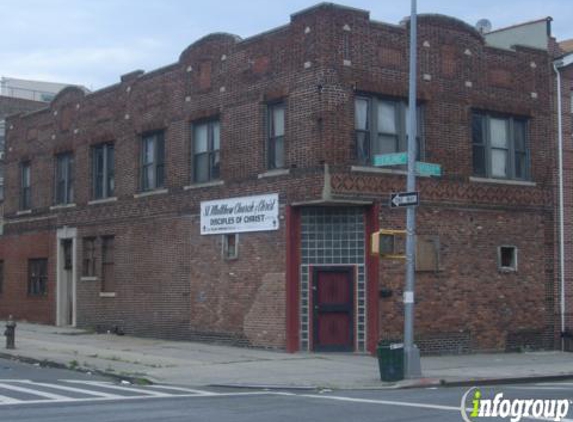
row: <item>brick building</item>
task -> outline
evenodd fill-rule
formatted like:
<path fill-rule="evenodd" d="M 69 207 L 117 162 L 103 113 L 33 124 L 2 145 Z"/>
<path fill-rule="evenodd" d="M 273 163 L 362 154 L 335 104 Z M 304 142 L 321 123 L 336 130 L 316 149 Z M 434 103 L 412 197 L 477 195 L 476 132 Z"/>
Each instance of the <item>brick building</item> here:
<path fill-rule="evenodd" d="M 573 331 L 573 313 L 572 309 L 573 299 L 573 170 L 573 49 L 573 39 L 559 44 L 556 53 L 558 57 L 554 62 L 558 89 L 556 97 L 560 95 L 561 103 L 561 118 L 557 123 L 557 127 L 561 134 L 563 169 L 563 264 L 563 277 L 559 279 L 559 292 L 560 298 L 559 303 L 563 302 L 562 319 L 560 323 L 566 331 Z"/>
<path fill-rule="evenodd" d="M 284 348 L 290 351 L 321 350 L 372 351 L 379 338 L 399 338 L 403 325 L 403 262 L 382 260 L 370 254 L 369 235 L 381 228 L 403 229 L 406 212 L 388 208 L 388 195 L 405 189 L 404 169 L 373 167 L 373 156 L 405 150 L 408 24 L 393 25 L 370 20 L 368 12 L 330 4 L 322 4 L 292 15 L 289 24 L 247 39 L 223 33 L 210 34 L 187 47 L 175 63 L 148 73 L 138 71 L 122 76 L 120 83 L 87 95 L 77 88 L 64 89 L 45 110 L 9 119 L 7 166 L 6 230 L 0 245 L 0 256 L 4 261 L 4 284 L 0 300 L 0 314 L 53 324 L 114 329 L 145 336 L 222 341 L 249 346 Z M 533 46 L 493 47 L 472 27 L 454 18 L 422 14 L 418 20 L 419 78 L 418 102 L 420 160 L 442 165 L 442 177 L 419 177 L 416 334 L 419 346 L 425 353 L 555 347 L 559 331 L 555 265 L 555 140 L 553 53 Z M 273 224 L 239 233 L 210 234 L 208 224 L 228 224 L 239 201 L 246 210 L 253 201 L 268 207 Z"/>
<path fill-rule="evenodd" d="M 4 164 L 5 142 L 5 119 L 8 115 L 35 110 L 46 106 L 46 104 L 42 102 L 0 95 L 0 234 L 3 229 L 3 204 L 2 204 L 4 197 Z"/>

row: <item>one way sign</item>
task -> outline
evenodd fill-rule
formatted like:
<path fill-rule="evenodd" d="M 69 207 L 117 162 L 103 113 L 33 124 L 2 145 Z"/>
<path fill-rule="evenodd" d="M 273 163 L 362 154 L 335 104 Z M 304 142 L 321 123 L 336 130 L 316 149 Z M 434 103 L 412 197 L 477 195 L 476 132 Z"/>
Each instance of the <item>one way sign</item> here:
<path fill-rule="evenodd" d="M 415 206 L 419 205 L 419 192 L 401 192 L 399 193 L 392 193 L 390 199 L 390 207 L 393 208 L 398 207 Z"/>

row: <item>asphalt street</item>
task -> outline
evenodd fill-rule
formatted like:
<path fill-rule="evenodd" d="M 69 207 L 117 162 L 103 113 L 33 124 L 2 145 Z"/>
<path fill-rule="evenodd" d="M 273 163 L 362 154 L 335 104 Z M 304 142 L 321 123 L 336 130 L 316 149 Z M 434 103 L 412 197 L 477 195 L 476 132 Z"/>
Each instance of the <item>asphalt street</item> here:
<path fill-rule="evenodd" d="M 55 422 L 82 421 L 93 422 L 138 421 L 250 421 L 368 421 L 461 421 L 461 400 L 470 387 L 388 390 L 337 391 L 323 390 L 274 391 L 255 390 L 193 389 L 171 385 L 136 385 L 73 371 L 46 368 L 0 360 L 0 421 L 18 422 L 29 421 Z M 562 399 L 568 402 L 573 398 L 573 382 L 557 382 L 480 387 L 482 397 L 492 397 L 502 392 L 507 399 Z M 508 418 L 476 418 L 484 421 L 511 420 Z M 573 404 L 572 406 L 564 420 L 573 420 Z M 530 417 L 521 420 L 536 420 Z"/>

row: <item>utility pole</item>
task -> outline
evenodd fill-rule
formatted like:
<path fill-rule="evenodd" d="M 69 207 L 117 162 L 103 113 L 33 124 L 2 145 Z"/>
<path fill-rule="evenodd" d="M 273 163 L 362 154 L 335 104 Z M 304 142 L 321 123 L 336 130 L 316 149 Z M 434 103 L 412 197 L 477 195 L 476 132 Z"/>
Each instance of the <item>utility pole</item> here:
<path fill-rule="evenodd" d="M 406 233 L 406 283 L 404 291 L 404 344 L 405 378 L 421 378 L 420 352 L 414 342 L 414 305 L 415 277 L 416 208 L 410 205 L 407 209 Z M 417 13 L 416 0 L 411 0 L 410 35 L 409 88 L 409 105 L 407 126 L 408 156 L 407 191 L 413 193 L 416 189 L 415 163 L 416 159 L 417 113 L 416 95 L 417 69 Z"/>

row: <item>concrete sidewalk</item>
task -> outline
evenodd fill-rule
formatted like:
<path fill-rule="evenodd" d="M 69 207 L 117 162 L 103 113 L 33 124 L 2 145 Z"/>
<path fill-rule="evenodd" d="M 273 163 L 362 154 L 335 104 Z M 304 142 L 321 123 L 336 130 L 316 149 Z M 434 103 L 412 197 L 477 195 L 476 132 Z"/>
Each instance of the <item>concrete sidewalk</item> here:
<path fill-rule="evenodd" d="M 514 354 L 487 354 L 422 358 L 423 380 L 407 380 L 394 384 L 380 382 L 376 359 L 368 355 L 354 354 L 312 354 L 304 353 L 290 354 L 280 352 L 210 345 L 200 343 L 168 341 L 92 333 L 83 330 L 32 324 L 18 323 L 15 350 L 0 349 L 2 355 L 39 362 L 53 363 L 77 369 L 99 371 L 128 378 L 144 378 L 156 383 L 170 383 L 191 386 L 221 385 L 288 388 L 323 388 L 346 389 L 419 387 L 453 383 L 467 383 L 524 379 L 538 379 L 546 377 L 573 377 L 573 353 L 545 352 Z"/>

